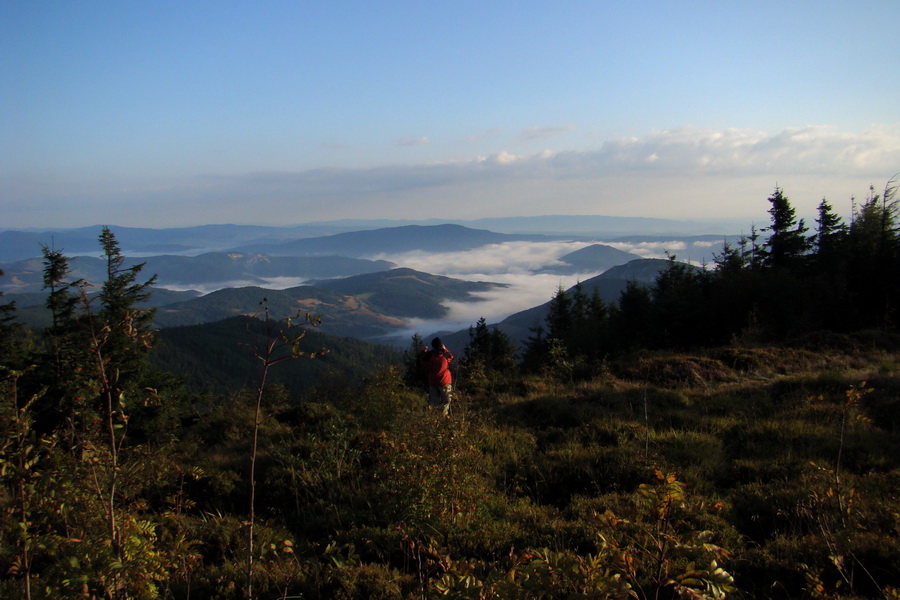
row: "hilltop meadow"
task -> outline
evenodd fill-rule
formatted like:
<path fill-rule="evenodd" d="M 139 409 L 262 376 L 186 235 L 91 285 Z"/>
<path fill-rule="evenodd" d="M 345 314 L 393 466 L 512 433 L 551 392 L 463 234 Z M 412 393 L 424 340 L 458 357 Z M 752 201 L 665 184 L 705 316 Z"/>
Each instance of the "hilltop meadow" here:
<path fill-rule="evenodd" d="M 156 278 L 123 257 L 114 233 L 105 227 L 99 237 L 108 276 L 93 293 L 69 277 L 67 256 L 44 247 L 44 283 L 52 324 L 38 330 L 19 323 L 14 303 L 0 304 L 0 511 L 0 596 L 9 598 L 200 599 L 376 598 L 543 599 L 608 598 L 900 598 L 900 341 L 894 308 L 900 304 L 900 242 L 892 183 L 880 195 L 873 192 L 847 225 L 822 201 L 814 232 L 798 219 L 780 188 L 769 197 L 772 224 L 723 249 L 710 268 L 691 267 L 672 258 L 651 285 L 629 284 L 614 303 L 581 286 L 558 291 L 521 346 L 483 319 L 473 324 L 455 361 L 456 394 L 449 418 L 429 409 L 415 355 L 425 341 L 415 335 L 404 353 L 318 332 L 319 316 L 274 314 L 261 297 L 258 315 L 158 333 L 146 303 Z M 152 353 L 169 353 L 168 363 L 191 363 L 179 375 Z"/>

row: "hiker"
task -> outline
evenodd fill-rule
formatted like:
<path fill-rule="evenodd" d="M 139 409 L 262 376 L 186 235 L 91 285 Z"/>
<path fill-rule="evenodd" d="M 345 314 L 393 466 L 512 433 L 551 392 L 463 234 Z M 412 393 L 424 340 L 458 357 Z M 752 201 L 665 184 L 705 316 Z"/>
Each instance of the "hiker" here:
<path fill-rule="evenodd" d="M 423 347 L 418 360 L 419 365 L 427 374 L 429 390 L 428 404 L 433 407 L 441 407 L 444 415 L 449 416 L 450 406 L 452 399 L 452 376 L 450 370 L 450 362 L 454 359 L 453 355 L 443 344 L 439 337 L 435 337 L 432 341 L 432 348 Z"/>

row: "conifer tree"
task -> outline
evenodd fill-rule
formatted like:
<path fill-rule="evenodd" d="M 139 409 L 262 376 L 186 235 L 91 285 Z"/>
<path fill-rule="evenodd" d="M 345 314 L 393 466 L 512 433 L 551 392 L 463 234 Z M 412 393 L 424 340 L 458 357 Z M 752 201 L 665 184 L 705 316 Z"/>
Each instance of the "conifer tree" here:
<path fill-rule="evenodd" d="M 588 305 L 588 319 L 590 323 L 599 326 L 604 324 L 609 316 L 609 308 L 602 296 L 598 287 L 594 287 Z"/>
<path fill-rule="evenodd" d="M 68 282 L 67 278 L 71 271 L 69 260 L 63 253 L 62 249 L 52 249 L 46 245 L 42 245 L 42 251 L 44 263 L 43 274 L 43 287 L 50 290 L 46 303 L 47 308 L 51 311 L 53 328 L 57 329 L 65 322 L 72 318 L 79 298 L 70 291 L 77 286 L 79 282 Z"/>
<path fill-rule="evenodd" d="M 545 329 L 541 323 L 537 322 L 529 329 L 529 335 L 525 341 L 522 357 L 522 367 L 526 372 L 533 373 L 538 373 L 546 362 L 549 350 L 549 344 Z"/>
<path fill-rule="evenodd" d="M 507 373 L 514 368 L 516 350 L 506 333 L 495 326 L 489 328 L 484 317 L 481 317 L 474 326 L 470 326 L 468 330 L 470 341 L 464 350 L 462 362 L 469 368 L 478 368 L 484 371 L 486 375 L 498 373 Z"/>
<path fill-rule="evenodd" d="M 761 250 L 763 266 L 777 268 L 789 268 L 797 265 L 800 260 L 811 249 L 811 242 L 805 235 L 808 230 L 802 219 L 797 220 L 795 210 L 781 188 L 776 187 L 773 195 L 769 197 L 771 222 L 770 226 L 762 230 L 770 234 Z"/>
<path fill-rule="evenodd" d="M 425 347 L 425 343 L 422 337 L 418 332 L 412 336 L 409 348 L 403 352 L 404 375 L 404 382 L 408 385 L 417 388 L 423 387 L 426 383 L 425 377 L 419 365 L 419 359 L 421 351 Z"/>
<path fill-rule="evenodd" d="M 548 328 L 548 337 L 561 340 L 565 340 L 570 333 L 573 325 L 573 303 L 572 299 L 560 284 L 554 297 L 550 302 L 546 321 Z"/>
<path fill-rule="evenodd" d="M 883 327 L 892 325 L 897 319 L 894 315 L 900 298 L 897 280 L 900 275 L 900 242 L 898 238 L 898 214 L 900 210 L 900 200 L 895 199 L 896 187 L 893 178 L 886 186 L 883 195 L 879 194 L 871 186 L 868 198 L 855 212 L 847 233 L 848 259 L 848 276 L 850 287 L 856 294 L 857 313 L 861 319 L 860 326 L 872 326 Z"/>
<path fill-rule="evenodd" d="M 85 399 L 78 389 L 81 376 L 90 357 L 82 319 L 77 309 L 81 292 L 87 284 L 82 280 L 70 281 L 70 260 L 61 250 L 42 245 L 43 263 L 43 288 L 50 291 L 44 304 L 51 311 L 52 325 L 45 333 L 47 340 L 46 354 L 42 354 L 38 360 L 46 365 L 35 372 L 44 378 L 34 384 L 35 389 L 46 386 L 48 391 L 34 409 L 41 427 L 53 429 L 65 422 L 68 433 L 66 439 L 73 445 L 76 432 L 81 431 L 81 417 Z"/>
<path fill-rule="evenodd" d="M 723 241 L 721 252 L 713 255 L 714 267 L 715 272 L 721 276 L 729 276 L 737 274 L 742 270 L 747 267 L 747 260 L 744 249 L 747 242 L 745 237 L 742 237 L 738 246 L 733 245 L 727 240 Z"/>
<path fill-rule="evenodd" d="M 11 302 L 0 304 L 0 327 L 6 327 L 13 318 L 12 314 L 15 309 L 15 301 L 11 301 Z M 4 271 L 0 268 L 0 277 L 4 276 Z M 1 299 L 4 293 L 0 290 L 0 297 Z"/>
<path fill-rule="evenodd" d="M 121 377 L 135 378 L 145 371 L 147 354 L 153 343 L 152 328 L 153 310 L 140 307 L 151 295 L 151 287 L 158 277 L 154 275 L 146 282 L 138 283 L 137 279 L 146 263 L 125 267 L 125 258 L 122 254 L 117 239 L 108 227 L 104 226 L 98 239 L 102 248 L 106 266 L 107 276 L 100 293 L 101 309 L 98 315 L 108 333 L 105 343 L 105 353 Z"/>
<path fill-rule="evenodd" d="M 571 308 L 571 319 L 574 326 L 580 326 L 584 324 L 587 318 L 589 299 L 585 292 L 582 284 L 579 280 L 573 288 Z"/>
<path fill-rule="evenodd" d="M 609 352 L 608 325 L 610 308 L 604 300 L 598 287 L 594 287 L 590 296 L 587 300 L 585 313 L 582 320 L 576 324 L 574 336 L 576 352 L 583 355 L 589 359 L 599 359 Z"/>
<path fill-rule="evenodd" d="M 611 321 L 611 325 L 614 331 L 615 343 L 620 350 L 644 347 L 651 338 L 651 327 L 653 305 L 650 289 L 634 280 L 629 280 L 620 294 L 616 310 Z"/>
<path fill-rule="evenodd" d="M 9 368 L 16 368 L 21 360 L 26 335 L 24 329 L 13 321 L 16 305 L 15 301 L 0 303 L 0 365 Z M 0 278 L 5 273 L 0 268 Z M 3 292 L 0 292 L 0 302 L 2 302 Z"/>
<path fill-rule="evenodd" d="M 845 249 L 844 245 L 846 240 L 847 228 L 840 217 L 836 213 L 824 197 L 817 209 L 818 213 L 817 222 L 817 231 L 814 238 L 815 248 L 815 254 L 820 267 L 832 267 Z"/>
<path fill-rule="evenodd" d="M 675 345 L 688 345 L 706 341 L 706 302 L 707 272 L 678 261 L 674 255 L 670 255 L 667 267 L 660 271 L 651 290 L 653 302 L 654 326 L 654 334 L 664 347 Z"/>

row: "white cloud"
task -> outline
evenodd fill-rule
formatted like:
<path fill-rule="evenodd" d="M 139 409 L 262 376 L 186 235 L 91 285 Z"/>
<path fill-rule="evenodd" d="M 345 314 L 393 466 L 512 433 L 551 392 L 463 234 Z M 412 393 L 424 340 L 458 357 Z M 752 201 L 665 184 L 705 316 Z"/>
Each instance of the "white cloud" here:
<path fill-rule="evenodd" d="M 398 265 L 429 273 L 438 273 L 449 276 L 472 280 L 476 277 L 488 278 L 492 281 L 497 281 L 498 276 L 529 274 L 564 255 L 587 246 L 592 242 L 506 242 L 499 244 L 492 244 L 468 251 L 431 253 L 420 251 L 398 254 L 380 254 L 369 258 L 376 260 L 388 260 Z"/>
<path fill-rule="evenodd" d="M 722 174 L 754 174 L 778 171 L 825 174 L 835 173 L 891 173 L 900 158 L 900 127 L 879 127 L 856 133 L 842 132 L 830 126 L 808 126 L 771 133 L 748 129 L 730 129 L 720 130 L 688 128 L 654 131 L 641 138 L 624 138 L 609 140 L 597 151 L 578 153 L 573 157 L 576 164 L 636 169 L 710 171 Z"/>
<path fill-rule="evenodd" d="M 493 156 L 488 158 L 485 162 L 492 162 L 496 164 L 503 165 L 509 165 L 514 163 L 523 157 L 505 151 L 501 151 L 501 152 Z"/>
<path fill-rule="evenodd" d="M 292 277 L 271 277 L 269 278 L 260 278 L 260 280 L 238 280 L 218 282 L 211 282 L 192 284 L 169 284 L 165 283 L 157 285 L 156 287 L 173 291 L 196 291 L 205 295 L 223 289 L 253 286 L 265 289 L 281 290 L 299 286 L 304 284 L 307 280 L 306 278 Z"/>
<path fill-rule="evenodd" d="M 682 241 L 664 241 L 632 242 L 606 241 L 605 244 L 622 251 L 636 254 L 644 258 L 666 258 L 667 253 L 679 256 L 688 248 L 688 244 Z"/>
<path fill-rule="evenodd" d="M 551 300 L 560 285 L 567 289 L 586 276 L 574 276 L 510 274 L 503 276 L 493 276 L 490 281 L 506 283 L 508 287 L 477 294 L 478 300 L 466 302 L 450 301 L 443 303 L 448 309 L 447 315 L 439 320 L 425 320 L 413 319 L 408 322 L 408 331 L 426 334 L 440 330 L 458 331 L 473 325 L 482 317 L 489 323 L 496 323 L 511 315 L 544 303 Z"/>
<path fill-rule="evenodd" d="M 230 281 L 214 282 L 191 284 L 171 284 L 163 283 L 156 286 L 162 289 L 179 292 L 192 291 L 199 292 L 204 295 L 223 289 L 255 286 L 259 285 L 259 281 L 245 280 L 234 280 Z"/>

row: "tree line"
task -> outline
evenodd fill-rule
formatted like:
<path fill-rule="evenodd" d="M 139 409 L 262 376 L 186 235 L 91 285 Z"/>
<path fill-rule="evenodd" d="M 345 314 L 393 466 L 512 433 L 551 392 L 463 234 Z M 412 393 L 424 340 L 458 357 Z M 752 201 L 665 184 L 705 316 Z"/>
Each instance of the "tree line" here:
<path fill-rule="evenodd" d="M 742 237 L 736 244 L 725 242 L 711 265 L 694 266 L 678 261 L 674 254 L 650 287 L 630 280 L 616 302 L 606 303 L 596 289 L 589 295 L 580 283 L 569 291 L 560 287 L 552 298 L 544 322 L 534 325 L 522 351 L 521 364 L 526 371 L 549 369 L 563 375 L 594 372 L 597 362 L 639 349 L 665 350 L 713 347 L 738 341 L 750 343 L 779 343 L 812 335 L 842 334 L 867 330 L 896 331 L 900 292 L 900 239 L 898 231 L 897 181 L 892 179 L 881 194 L 871 188 L 866 200 L 853 207 L 851 222 L 845 223 L 825 198 L 818 206 L 815 228 L 798 219 L 793 205 L 780 187 L 768 199 L 771 224 Z M 486 339 L 487 332 L 474 329 L 472 340 Z"/>

